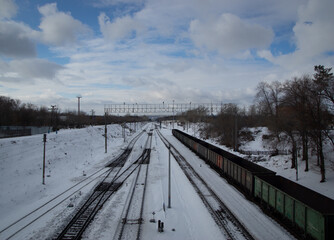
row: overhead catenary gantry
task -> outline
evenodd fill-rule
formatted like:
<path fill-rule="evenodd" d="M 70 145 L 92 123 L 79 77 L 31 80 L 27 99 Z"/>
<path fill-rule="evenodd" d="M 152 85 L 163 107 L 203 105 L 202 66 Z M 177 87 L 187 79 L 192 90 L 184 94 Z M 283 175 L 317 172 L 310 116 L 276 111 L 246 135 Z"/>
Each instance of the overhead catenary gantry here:
<path fill-rule="evenodd" d="M 108 114 L 163 114 L 165 113 L 176 114 L 200 108 L 204 108 L 211 114 L 216 114 L 222 111 L 223 105 L 222 103 L 173 103 L 164 103 L 159 104 L 148 104 L 134 103 L 112 104 L 105 104 L 104 108 L 104 112 Z"/>

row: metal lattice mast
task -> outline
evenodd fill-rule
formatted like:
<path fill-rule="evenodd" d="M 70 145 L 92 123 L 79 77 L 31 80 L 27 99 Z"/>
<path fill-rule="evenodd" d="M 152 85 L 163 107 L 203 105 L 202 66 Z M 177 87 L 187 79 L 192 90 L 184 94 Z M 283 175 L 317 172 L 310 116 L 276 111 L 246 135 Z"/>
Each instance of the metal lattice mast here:
<path fill-rule="evenodd" d="M 162 102 L 162 104 L 145 104 L 135 103 L 125 104 L 127 103 L 119 104 L 105 104 L 104 108 L 104 112 L 108 114 L 138 114 L 142 113 L 147 114 L 160 114 L 165 113 L 176 114 L 196 109 L 202 107 L 206 109 L 209 113 L 214 114 L 221 112 L 223 105 L 222 103 L 191 103 L 193 102 L 187 103 L 176 103 L 173 101 L 172 103 L 168 103 Z"/>

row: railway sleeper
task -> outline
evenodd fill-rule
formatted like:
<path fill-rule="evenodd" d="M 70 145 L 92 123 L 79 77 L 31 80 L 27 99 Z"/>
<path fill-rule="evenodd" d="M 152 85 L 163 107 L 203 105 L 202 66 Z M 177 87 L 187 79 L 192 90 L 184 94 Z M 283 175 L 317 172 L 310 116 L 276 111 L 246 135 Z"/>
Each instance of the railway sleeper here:
<path fill-rule="evenodd" d="M 114 183 L 106 182 L 102 182 L 93 190 L 96 191 L 104 191 L 102 192 L 110 191 L 114 191 L 118 189 L 121 184 L 122 183 Z"/>
<path fill-rule="evenodd" d="M 106 167 L 123 167 L 127 158 L 130 154 L 132 150 L 132 148 L 127 148 L 122 154 L 122 155 L 117 158 L 118 159 L 113 160 L 106 165 Z"/>

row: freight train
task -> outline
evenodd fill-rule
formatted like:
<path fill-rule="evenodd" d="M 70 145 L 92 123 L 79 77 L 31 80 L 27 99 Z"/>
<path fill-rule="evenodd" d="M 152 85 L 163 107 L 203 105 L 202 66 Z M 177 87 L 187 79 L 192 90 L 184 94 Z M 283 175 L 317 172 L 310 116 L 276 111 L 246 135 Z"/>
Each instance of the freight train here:
<path fill-rule="evenodd" d="M 209 164 L 213 168 L 241 191 L 245 196 L 254 201 L 273 216 L 274 216 L 284 225 L 289 229 L 293 229 L 299 238 L 309 239 L 330 240 L 334 239 L 334 200 L 320 194 L 314 191 L 292 181 L 277 175 L 275 172 L 251 162 L 206 142 L 173 128 L 172 132 L 174 136 Z"/>

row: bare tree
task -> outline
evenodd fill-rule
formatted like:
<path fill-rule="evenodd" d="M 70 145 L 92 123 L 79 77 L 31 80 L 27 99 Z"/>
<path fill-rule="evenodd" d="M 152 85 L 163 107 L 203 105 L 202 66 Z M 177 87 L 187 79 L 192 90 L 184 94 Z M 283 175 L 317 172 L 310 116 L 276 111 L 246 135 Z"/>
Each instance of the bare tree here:
<path fill-rule="evenodd" d="M 333 73 L 331 73 L 332 68 L 326 68 L 322 65 L 318 65 L 313 68 L 316 72 L 314 75 L 314 81 L 318 89 L 319 94 L 324 97 L 327 101 L 331 103 L 331 105 L 334 105 L 334 80 Z"/>
<path fill-rule="evenodd" d="M 295 118 L 295 130 L 299 132 L 302 140 L 302 149 L 303 155 L 302 159 L 305 160 L 305 171 L 309 171 L 309 159 L 308 155 L 309 137 L 309 132 L 311 128 L 310 124 L 310 120 L 308 115 L 308 103 L 312 97 L 311 95 L 312 93 L 311 89 L 313 84 L 311 77 L 306 75 L 301 78 L 295 78 L 291 81 L 287 81 L 284 85 L 284 96 L 283 101 L 285 106 L 289 106 L 293 111 L 293 115 Z"/>
<path fill-rule="evenodd" d="M 207 117 L 208 113 L 208 109 L 202 106 L 191 110 L 186 111 L 188 112 L 183 113 L 181 117 L 186 120 L 190 122 L 201 122 Z"/>
<path fill-rule="evenodd" d="M 328 110 L 328 101 L 333 102 L 332 100 L 333 96 L 328 95 L 331 90 L 329 89 L 333 89 L 333 73 L 330 74 L 331 68 L 325 68 L 321 65 L 313 67 L 315 71 L 314 78 L 314 82 L 312 90 L 312 98 L 310 99 L 309 110 L 312 122 L 312 126 L 314 130 L 313 134 L 317 147 L 317 153 L 320 163 L 321 178 L 321 182 L 326 182 L 325 171 L 325 160 L 323 152 L 323 141 L 327 134 L 329 124 L 333 122 L 332 121 L 331 115 Z"/>
<path fill-rule="evenodd" d="M 221 143 L 229 147 L 233 146 L 235 150 L 237 149 L 238 141 L 238 132 L 241 127 L 241 125 L 237 123 L 238 119 L 238 117 L 239 109 L 237 105 L 232 103 L 230 104 L 225 104 L 222 106 L 222 110 L 216 117 L 212 118 L 211 122 L 206 131 L 212 133 L 211 135 L 215 137 L 219 137 Z"/>
<path fill-rule="evenodd" d="M 270 84 L 265 82 L 263 82 L 259 83 L 257 90 L 256 99 L 255 99 L 258 104 L 260 110 L 268 119 L 269 120 L 268 125 L 270 128 L 275 134 L 278 139 L 279 139 L 278 125 L 279 123 L 279 114 L 278 109 L 281 101 L 281 97 L 283 93 L 282 83 L 276 81 Z"/>
<path fill-rule="evenodd" d="M 288 137 L 289 141 L 291 144 L 291 168 L 295 168 L 297 166 L 295 165 L 297 158 L 297 143 L 298 137 L 296 133 L 296 128 L 298 124 L 296 113 L 295 109 L 292 107 L 283 103 L 278 107 L 279 115 L 279 117 L 278 132 L 283 133 Z"/>

